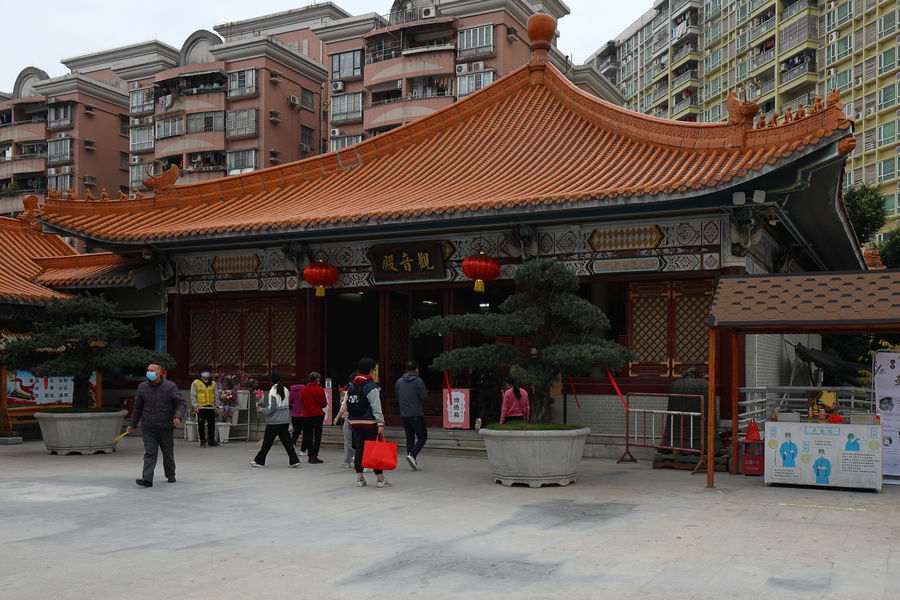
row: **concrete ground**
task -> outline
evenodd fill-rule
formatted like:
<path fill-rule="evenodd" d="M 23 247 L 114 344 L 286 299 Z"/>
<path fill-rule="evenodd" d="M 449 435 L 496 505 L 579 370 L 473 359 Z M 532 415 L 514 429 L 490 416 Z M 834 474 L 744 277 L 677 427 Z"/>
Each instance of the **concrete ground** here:
<path fill-rule="evenodd" d="M 74 600 L 242 599 L 493 598 L 682 599 L 897 598 L 900 592 L 898 501 L 899 486 L 885 486 L 884 493 L 765 486 L 761 478 L 716 474 L 716 489 L 705 489 L 705 476 L 682 471 L 651 469 L 649 463 L 616 465 L 611 459 L 584 459 L 577 483 L 564 487 L 506 487 L 493 483 L 486 458 L 420 455 L 421 471 L 411 473 L 405 463 L 388 475 L 394 487 L 379 490 L 368 473 L 369 487 L 357 488 L 352 470 L 338 468 L 339 450 L 323 450 L 325 464 L 289 469 L 283 449 L 274 448 L 264 470 L 249 466 L 259 443 L 236 442 L 202 450 L 197 444 L 176 440 L 177 483 L 166 483 L 159 462 L 154 488 L 138 488 L 142 457 L 140 437 L 125 437 L 113 455 L 50 456 L 39 441 L 0 448 L 0 598 Z"/>

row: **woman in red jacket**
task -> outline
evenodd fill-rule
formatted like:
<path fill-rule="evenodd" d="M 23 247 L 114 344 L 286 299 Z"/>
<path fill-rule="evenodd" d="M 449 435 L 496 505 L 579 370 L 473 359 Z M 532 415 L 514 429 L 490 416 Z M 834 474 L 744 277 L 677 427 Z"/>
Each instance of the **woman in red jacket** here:
<path fill-rule="evenodd" d="M 324 409 L 327 405 L 326 393 L 319 383 L 321 376 L 317 371 L 309 374 L 309 382 L 301 393 L 301 399 L 303 406 L 303 440 L 308 452 L 308 462 L 315 464 L 324 463 L 318 457 L 323 429 Z"/>

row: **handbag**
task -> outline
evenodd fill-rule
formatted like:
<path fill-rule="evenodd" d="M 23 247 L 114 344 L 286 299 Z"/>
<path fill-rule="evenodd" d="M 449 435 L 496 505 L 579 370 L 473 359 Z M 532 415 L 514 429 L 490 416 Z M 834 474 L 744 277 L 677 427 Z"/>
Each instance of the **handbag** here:
<path fill-rule="evenodd" d="M 374 470 L 393 470 L 397 467 L 398 452 L 396 443 L 385 442 L 383 434 L 379 434 L 375 440 L 366 440 L 364 446 L 362 460 L 362 466 L 365 468 L 370 468 Z"/>

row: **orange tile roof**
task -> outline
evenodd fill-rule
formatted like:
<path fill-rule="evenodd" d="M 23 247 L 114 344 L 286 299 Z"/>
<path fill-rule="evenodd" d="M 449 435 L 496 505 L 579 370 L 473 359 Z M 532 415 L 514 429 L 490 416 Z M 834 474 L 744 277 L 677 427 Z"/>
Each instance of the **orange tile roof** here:
<path fill-rule="evenodd" d="M 42 273 L 36 277 L 35 282 L 41 284 L 51 286 L 74 286 L 97 285 L 107 287 L 111 285 L 119 285 L 129 283 L 136 271 L 141 270 L 149 265 L 148 261 L 125 258 L 113 253 L 92 253 L 72 256 L 43 258 L 34 260 L 43 269 Z"/>
<path fill-rule="evenodd" d="M 53 298 L 66 298 L 68 294 L 61 293 L 34 282 L 36 277 L 41 273 L 41 268 L 36 261 L 42 257 L 75 255 L 76 251 L 58 236 L 42 233 L 39 224 L 25 217 L 15 219 L 0 217 L 0 261 L 2 265 L 0 272 L 0 302 L 24 302 L 28 303 L 45 302 Z"/>
<path fill-rule="evenodd" d="M 529 63 L 483 89 L 428 116 L 345 149 L 293 163 L 207 182 L 157 189 L 154 196 L 133 200 L 93 201 L 50 199 L 35 214 L 38 219 L 60 229 L 98 240 L 131 244 L 287 232 L 293 233 L 425 219 L 457 220 L 470 216 L 495 216 L 556 207 L 587 208 L 644 203 L 700 194 L 723 184 L 735 185 L 786 164 L 808 148 L 817 149 L 845 137 L 837 148 L 843 155 L 852 150 L 852 124 L 835 97 L 828 107 L 789 123 L 755 130 L 751 122 L 721 123 L 688 123 L 654 118 L 618 107 L 579 90 L 547 61 Z"/>

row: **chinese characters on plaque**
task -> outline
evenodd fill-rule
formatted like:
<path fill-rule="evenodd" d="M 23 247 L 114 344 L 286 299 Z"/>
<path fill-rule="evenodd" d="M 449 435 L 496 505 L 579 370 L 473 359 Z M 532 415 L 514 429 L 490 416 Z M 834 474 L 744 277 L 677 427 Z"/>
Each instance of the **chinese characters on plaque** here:
<path fill-rule="evenodd" d="M 406 246 L 380 246 L 372 247 L 369 251 L 369 259 L 372 265 L 375 282 L 387 282 L 420 279 L 434 279 L 441 280 L 445 278 L 445 272 L 443 262 L 442 247 L 440 243 L 427 243 L 425 244 L 414 244 Z"/>

